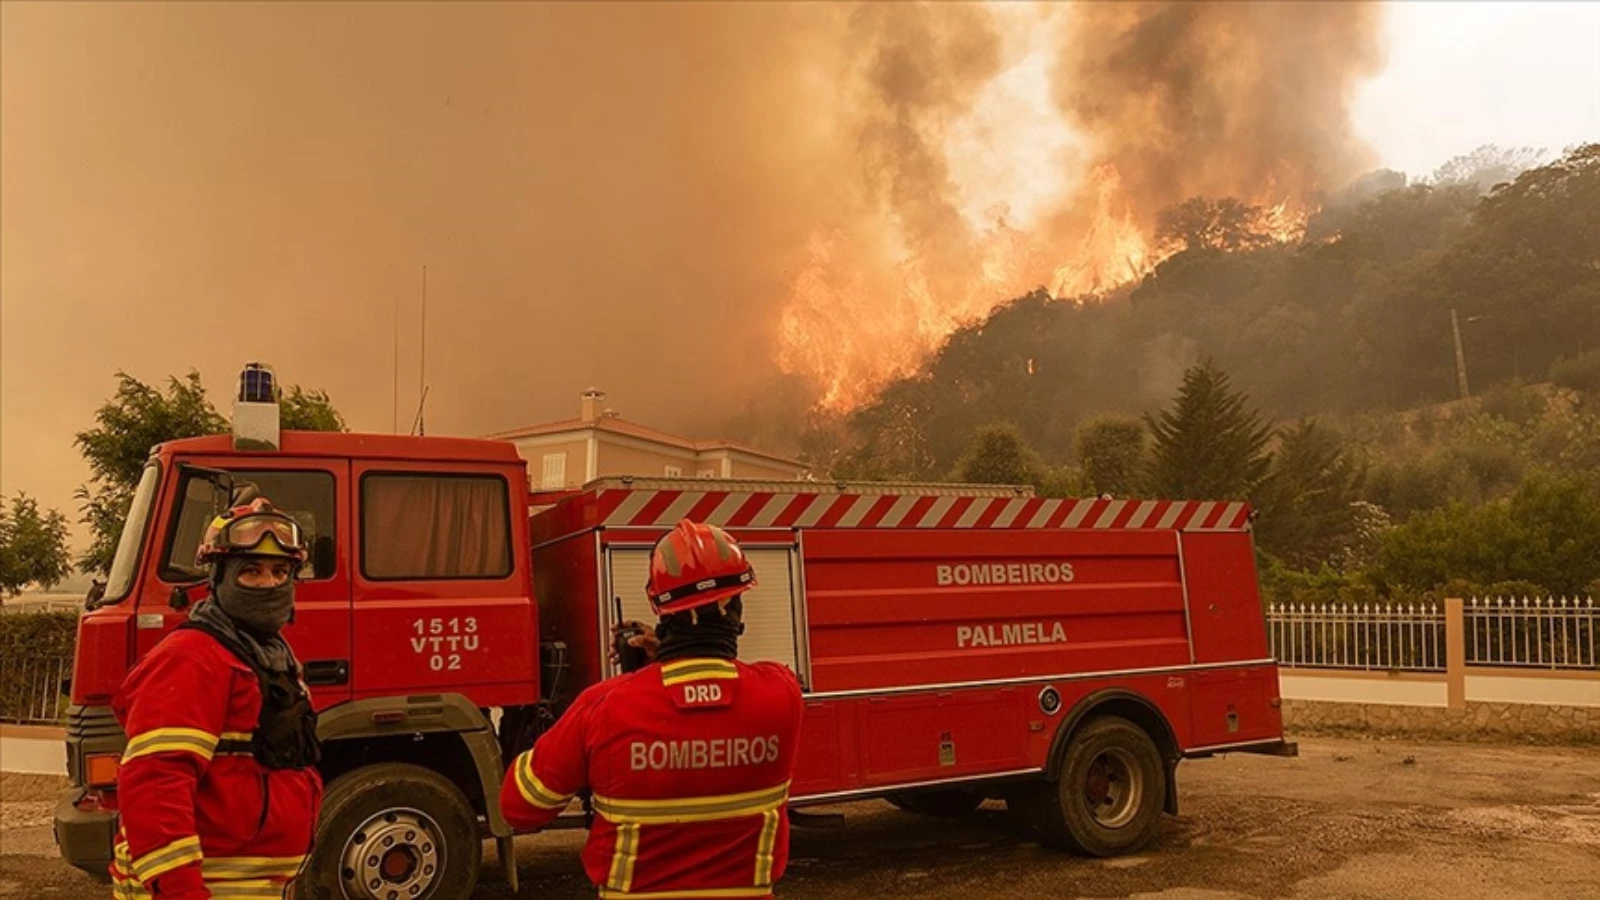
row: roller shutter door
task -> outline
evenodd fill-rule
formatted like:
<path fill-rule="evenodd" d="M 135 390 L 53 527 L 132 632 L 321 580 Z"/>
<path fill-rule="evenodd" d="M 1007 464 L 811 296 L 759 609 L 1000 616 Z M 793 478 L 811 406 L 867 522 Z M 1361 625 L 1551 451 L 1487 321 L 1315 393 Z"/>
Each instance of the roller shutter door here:
<path fill-rule="evenodd" d="M 757 574 L 758 586 L 745 594 L 743 613 L 746 629 L 740 640 L 739 658 L 745 662 L 778 661 L 798 672 L 792 587 L 794 583 L 792 549 L 743 548 Z M 612 595 L 622 597 L 625 618 L 652 624 L 656 619 L 649 606 L 644 587 L 648 574 L 649 548 L 613 548 L 608 551 L 608 572 Z"/>

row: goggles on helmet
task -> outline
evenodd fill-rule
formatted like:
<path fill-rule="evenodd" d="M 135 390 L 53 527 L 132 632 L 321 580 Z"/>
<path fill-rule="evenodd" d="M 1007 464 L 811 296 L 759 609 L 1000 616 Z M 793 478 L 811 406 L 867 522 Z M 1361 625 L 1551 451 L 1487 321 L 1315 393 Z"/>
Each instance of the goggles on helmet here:
<path fill-rule="evenodd" d="M 301 531 L 297 523 L 289 517 L 274 513 L 255 513 L 241 517 L 225 520 L 218 531 L 214 542 L 217 549 L 226 552 L 246 552 L 256 549 L 270 536 L 282 551 L 292 553 L 302 550 L 304 545 Z"/>

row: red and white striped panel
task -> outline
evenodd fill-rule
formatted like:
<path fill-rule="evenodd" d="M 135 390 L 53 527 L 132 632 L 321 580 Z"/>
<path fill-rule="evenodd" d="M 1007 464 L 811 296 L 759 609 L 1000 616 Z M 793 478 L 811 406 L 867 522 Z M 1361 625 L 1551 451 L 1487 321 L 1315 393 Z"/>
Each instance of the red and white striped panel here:
<path fill-rule="evenodd" d="M 939 496 L 653 490 L 603 490 L 596 499 L 604 526 L 612 527 L 669 527 L 684 518 L 729 527 L 779 528 L 798 527 L 837 528 L 1120 529 L 1173 529 L 1185 531 L 1237 531 L 1249 528 L 1250 506 L 1243 502 L 1071 499 Z"/>

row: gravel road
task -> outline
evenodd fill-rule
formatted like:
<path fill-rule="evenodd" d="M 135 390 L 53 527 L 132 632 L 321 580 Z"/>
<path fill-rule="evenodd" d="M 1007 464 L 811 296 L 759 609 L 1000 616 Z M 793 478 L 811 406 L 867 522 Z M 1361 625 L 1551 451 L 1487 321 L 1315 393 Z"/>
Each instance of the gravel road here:
<path fill-rule="evenodd" d="M 1179 771 L 1182 815 L 1167 818 L 1155 843 L 1137 857 L 1096 861 L 1050 851 L 1011 833 L 996 803 L 960 821 L 924 819 L 875 801 L 834 807 L 846 817 L 836 826 L 794 829 L 791 868 L 778 893 L 793 900 L 858 900 L 866 897 L 971 898 L 1159 898 L 1163 900 L 1241 900 L 1245 898 L 1334 898 L 1338 900 L 1593 900 L 1600 895 L 1600 749 L 1308 739 L 1298 760 L 1237 756 L 1183 763 Z M 77 898 L 109 895 L 56 858 L 49 827 L 51 783 L 7 777 L 0 813 L 0 897 Z M 567 832 L 519 839 L 518 858 L 524 897 L 557 900 L 594 897 L 575 859 L 582 835 Z M 512 895 L 490 870 L 474 900 L 505 900 Z"/>

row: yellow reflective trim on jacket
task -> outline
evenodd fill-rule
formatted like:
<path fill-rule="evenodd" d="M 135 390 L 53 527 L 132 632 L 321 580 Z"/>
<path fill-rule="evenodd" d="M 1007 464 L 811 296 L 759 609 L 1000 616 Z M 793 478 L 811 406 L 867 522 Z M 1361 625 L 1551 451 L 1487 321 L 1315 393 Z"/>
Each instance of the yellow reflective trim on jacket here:
<path fill-rule="evenodd" d="M 564 808 L 572 798 L 572 794 L 562 795 L 548 788 L 533 772 L 533 750 L 528 750 L 517 760 L 517 784 L 519 793 L 525 801 L 536 807 L 549 810 L 559 810 Z"/>
<path fill-rule="evenodd" d="M 688 659 L 664 664 L 661 670 L 663 686 L 670 687 L 687 682 L 703 680 L 730 680 L 739 678 L 737 667 L 730 661 L 715 659 Z"/>
<path fill-rule="evenodd" d="M 290 857 L 208 857 L 202 863 L 202 874 L 205 879 L 234 880 L 273 877 L 292 878 L 299 873 L 306 859 L 304 855 Z"/>
<path fill-rule="evenodd" d="M 617 827 L 615 845 L 607 885 L 611 889 L 625 892 L 630 889 L 638 853 L 639 835 L 640 826 L 636 824 L 624 824 Z"/>
<path fill-rule="evenodd" d="M 142 756 L 163 752 L 190 752 L 209 762 L 213 755 L 220 737 L 198 729 L 186 728 L 159 728 L 144 732 L 129 740 L 122 759 L 123 765 Z"/>
<path fill-rule="evenodd" d="M 114 878 L 113 887 L 113 900 L 150 900 L 153 895 L 135 878 Z"/>
<path fill-rule="evenodd" d="M 133 860 L 131 867 L 132 873 L 142 882 L 147 883 L 163 874 L 185 865 L 201 861 L 203 857 L 198 835 L 178 839 L 165 846 Z"/>
<path fill-rule="evenodd" d="M 771 889 L 776 839 L 781 813 L 775 809 L 764 813 L 764 821 L 759 840 L 755 864 L 754 886 Z"/>
<path fill-rule="evenodd" d="M 772 788 L 739 794 L 651 800 L 632 800 L 604 797 L 597 794 L 591 798 L 594 811 L 613 823 L 670 824 L 710 821 L 762 814 L 780 808 L 788 798 L 789 781 Z"/>
<path fill-rule="evenodd" d="M 659 892 L 625 892 L 602 887 L 599 891 L 600 900 L 681 900 L 695 900 L 695 898 L 737 898 L 766 897 L 771 895 L 771 889 L 752 887 L 665 891 Z"/>
<path fill-rule="evenodd" d="M 205 886 L 214 900 L 283 900 L 288 882 L 259 879 L 261 880 L 217 881 L 206 881 Z"/>

